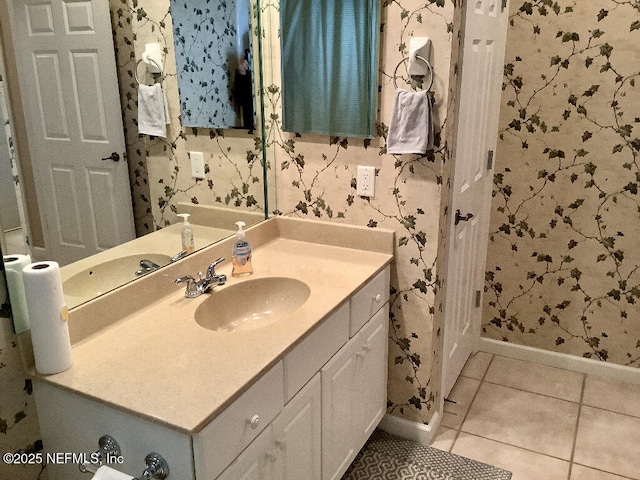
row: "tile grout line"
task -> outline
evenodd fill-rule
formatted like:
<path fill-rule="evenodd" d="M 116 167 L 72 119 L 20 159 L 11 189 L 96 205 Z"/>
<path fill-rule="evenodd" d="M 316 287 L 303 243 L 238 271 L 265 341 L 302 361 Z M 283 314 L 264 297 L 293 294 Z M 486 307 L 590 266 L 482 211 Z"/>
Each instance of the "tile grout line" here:
<path fill-rule="evenodd" d="M 467 408 L 460 424 L 456 430 L 456 434 L 453 442 L 449 450 L 450 454 L 451 453 L 458 439 L 465 421 L 482 385 L 489 370 L 493 362 L 496 355 L 491 353 L 491 358 L 484 372 L 476 390 Z"/>
<path fill-rule="evenodd" d="M 587 376 L 583 373 L 582 385 L 578 407 L 576 423 L 574 430 L 573 441 L 571 453 L 569 461 L 569 468 L 568 475 L 567 479 L 570 480 L 572 476 L 572 472 L 574 463 L 575 452 L 576 450 L 577 438 L 582 410 L 585 393 Z"/>

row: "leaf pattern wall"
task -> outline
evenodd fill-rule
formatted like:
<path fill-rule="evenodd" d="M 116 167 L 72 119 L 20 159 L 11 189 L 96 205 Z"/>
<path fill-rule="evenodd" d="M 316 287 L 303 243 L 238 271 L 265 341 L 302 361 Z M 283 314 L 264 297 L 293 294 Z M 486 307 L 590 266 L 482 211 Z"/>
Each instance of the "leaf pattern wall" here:
<path fill-rule="evenodd" d="M 640 4 L 637 0 L 531 1 L 511 1 L 501 118 L 501 135 L 497 151 L 485 300 L 484 335 L 490 338 L 636 367 L 640 365 L 640 253 L 638 242 L 640 231 L 640 204 L 638 200 L 640 136 Z"/>

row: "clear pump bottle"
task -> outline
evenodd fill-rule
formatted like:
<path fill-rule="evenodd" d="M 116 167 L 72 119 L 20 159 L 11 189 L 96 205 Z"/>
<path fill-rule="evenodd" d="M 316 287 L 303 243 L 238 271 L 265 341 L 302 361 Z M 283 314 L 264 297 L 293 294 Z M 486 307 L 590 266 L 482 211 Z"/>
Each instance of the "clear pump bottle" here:
<path fill-rule="evenodd" d="M 242 220 L 235 223 L 238 227 L 238 230 L 236 234 L 236 240 L 232 249 L 232 275 L 235 277 L 252 275 L 253 271 L 251 260 L 252 249 L 250 244 L 245 238 L 245 233 L 243 228 L 246 224 Z"/>
<path fill-rule="evenodd" d="M 188 254 L 195 252 L 194 239 L 192 225 L 188 221 L 190 214 L 182 213 L 184 214 L 178 214 L 178 216 L 183 218 L 183 222 L 181 230 L 181 234 L 182 250 Z"/>

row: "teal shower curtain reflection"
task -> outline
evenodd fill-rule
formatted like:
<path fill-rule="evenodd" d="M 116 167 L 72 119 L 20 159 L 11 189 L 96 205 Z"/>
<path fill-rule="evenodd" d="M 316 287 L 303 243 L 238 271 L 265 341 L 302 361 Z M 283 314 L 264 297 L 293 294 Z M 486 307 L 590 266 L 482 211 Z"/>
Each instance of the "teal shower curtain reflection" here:
<path fill-rule="evenodd" d="M 374 136 L 378 79 L 379 0 L 281 0 L 280 10 L 282 51 L 282 77 L 283 129 L 290 132 L 369 137 Z"/>

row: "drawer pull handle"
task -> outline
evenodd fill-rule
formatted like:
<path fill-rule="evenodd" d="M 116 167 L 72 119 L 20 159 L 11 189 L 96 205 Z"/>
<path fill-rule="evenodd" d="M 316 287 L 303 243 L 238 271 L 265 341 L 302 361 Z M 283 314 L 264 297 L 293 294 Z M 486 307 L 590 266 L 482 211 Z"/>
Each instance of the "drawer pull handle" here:
<path fill-rule="evenodd" d="M 382 299 L 382 295 L 381 294 L 377 294 L 374 299 L 376 303 L 380 303 Z"/>
<path fill-rule="evenodd" d="M 260 417 L 257 415 L 255 415 L 251 418 L 246 420 L 247 424 L 249 424 L 251 428 L 252 429 L 256 429 L 258 426 L 260 422 Z"/>

